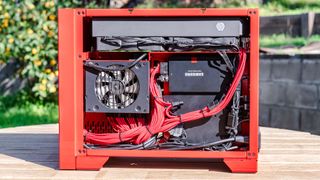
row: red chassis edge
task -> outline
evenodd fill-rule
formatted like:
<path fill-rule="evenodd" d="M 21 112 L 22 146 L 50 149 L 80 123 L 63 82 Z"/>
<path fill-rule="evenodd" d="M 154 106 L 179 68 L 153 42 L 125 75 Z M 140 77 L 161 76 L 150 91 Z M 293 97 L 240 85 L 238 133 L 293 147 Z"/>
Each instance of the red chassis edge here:
<path fill-rule="evenodd" d="M 259 80 L 259 18 L 258 9 L 198 9 L 193 9 L 60 9 L 59 12 L 59 111 L 59 155 L 60 169 L 69 169 L 98 170 L 108 161 L 109 157 L 135 157 L 158 158 L 192 158 L 215 159 L 222 159 L 232 172 L 250 172 L 252 173 L 257 171 L 258 146 L 258 116 L 259 108 L 258 104 Z M 246 151 L 232 151 L 220 152 L 214 151 L 210 152 L 206 151 L 187 151 L 143 150 L 106 150 L 86 149 L 83 147 L 84 109 L 84 98 L 83 100 L 84 90 L 83 60 L 88 59 L 89 53 L 84 50 L 84 25 L 86 17 L 112 17 L 118 17 L 196 17 L 225 17 L 229 16 L 238 17 L 248 17 L 250 24 L 250 52 L 248 59 L 249 68 L 248 71 L 250 78 L 249 86 L 250 110 L 249 137 L 249 149 Z"/>

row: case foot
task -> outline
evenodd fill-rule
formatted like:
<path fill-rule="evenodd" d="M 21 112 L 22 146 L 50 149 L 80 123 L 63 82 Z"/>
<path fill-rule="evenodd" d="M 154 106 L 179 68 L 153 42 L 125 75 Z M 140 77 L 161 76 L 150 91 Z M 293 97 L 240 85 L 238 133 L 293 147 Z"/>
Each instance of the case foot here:
<path fill-rule="evenodd" d="M 110 157 L 100 156 L 78 156 L 76 160 L 76 169 L 81 170 L 100 170 L 108 160 L 109 158 Z"/>
<path fill-rule="evenodd" d="M 224 159 L 224 163 L 227 165 L 231 172 L 238 173 L 256 173 L 257 171 L 257 159 Z"/>

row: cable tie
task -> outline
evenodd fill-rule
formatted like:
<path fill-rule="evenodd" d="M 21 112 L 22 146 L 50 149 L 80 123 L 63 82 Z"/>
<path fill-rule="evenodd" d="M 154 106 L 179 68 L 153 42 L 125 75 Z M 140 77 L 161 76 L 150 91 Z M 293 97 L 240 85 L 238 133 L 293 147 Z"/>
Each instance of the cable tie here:
<path fill-rule="evenodd" d="M 155 134 L 153 133 L 152 133 L 148 127 L 149 126 L 145 126 L 147 130 L 150 134 L 152 136 Z"/>
<path fill-rule="evenodd" d="M 207 118 L 206 117 L 204 113 L 204 110 L 202 108 L 200 112 L 202 113 L 203 118 Z"/>
<path fill-rule="evenodd" d="M 162 97 L 160 96 L 152 96 L 156 99 L 161 98 L 162 100 Z"/>
<path fill-rule="evenodd" d="M 121 144 L 123 141 L 121 136 L 121 132 L 117 133 L 119 134 L 119 139 Z"/>
<path fill-rule="evenodd" d="M 181 124 L 182 122 L 182 117 L 183 116 L 179 115 L 179 120 Z"/>

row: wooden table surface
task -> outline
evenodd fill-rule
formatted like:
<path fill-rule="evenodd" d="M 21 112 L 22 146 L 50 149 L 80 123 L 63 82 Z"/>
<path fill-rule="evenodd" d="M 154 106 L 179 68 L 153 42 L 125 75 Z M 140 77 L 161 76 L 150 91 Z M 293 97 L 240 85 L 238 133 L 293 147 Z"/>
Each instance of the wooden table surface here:
<path fill-rule="evenodd" d="M 230 173 L 223 163 L 209 162 L 171 162 L 157 161 L 130 159 L 112 159 L 99 171 L 64 171 L 58 170 L 58 124 L 52 125 L 42 125 L 0 129 L 0 179 L 38 179 L 40 180 L 49 179 L 150 179 L 244 179 L 248 180 L 255 179 L 273 179 L 320 179 L 320 136 L 310 134 L 310 133 L 278 129 L 270 128 L 261 128 L 262 138 L 262 147 L 259 156 L 259 169 L 257 174 L 234 174 Z"/>

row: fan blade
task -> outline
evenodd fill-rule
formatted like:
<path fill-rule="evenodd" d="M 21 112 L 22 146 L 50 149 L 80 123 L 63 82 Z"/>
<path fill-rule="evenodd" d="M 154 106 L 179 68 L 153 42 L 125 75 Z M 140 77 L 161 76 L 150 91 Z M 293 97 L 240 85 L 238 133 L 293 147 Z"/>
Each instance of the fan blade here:
<path fill-rule="evenodd" d="M 129 97 L 123 94 L 120 95 L 121 103 L 124 103 L 128 98 Z"/>
<path fill-rule="evenodd" d="M 123 81 L 125 85 L 129 84 L 133 79 L 135 76 L 135 74 L 130 70 L 126 70 L 123 78 Z"/>
<path fill-rule="evenodd" d="M 128 106 L 135 101 L 134 100 L 134 99 L 131 98 L 129 99 L 125 102 L 126 106 Z"/>
<path fill-rule="evenodd" d="M 96 82 L 99 83 L 107 83 L 112 81 L 113 77 L 111 75 L 104 72 L 101 72 L 98 77 Z"/>
<path fill-rule="evenodd" d="M 131 96 L 127 94 L 128 95 L 122 94 L 121 93 L 120 100 L 121 98 L 121 102 L 123 106 L 123 107 L 127 107 L 128 106 L 132 103 L 135 101 L 133 100 L 135 99 L 131 98 Z"/>
<path fill-rule="evenodd" d="M 125 108 L 126 107 L 130 105 L 132 102 L 133 104 L 134 99 L 132 99 L 129 95 L 125 95 L 123 94 L 122 93 L 121 98 L 123 102 Z"/>
<path fill-rule="evenodd" d="M 96 89 L 95 87 L 96 93 L 99 99 L 103 101 L 103 97 L 104 98 L 102 93 L 101 92 L 100 84 L 98 83 L 96 83 Z"/>
<path fill-rule="evenodd" d="M 110 82 L 115 79 L 115 77 L 113 73 L 111 72 L 101 72 L 98 77 L 100 78 L 97 78 L 97 82 Z"/>
<path fill-rule="evenodd" d="M 120 109 L 124 108 L 124 106 L 123 102 L 121 98 L 121 95 L 119 94 L 117 95 L 116 96 L 117 108 Z"/>
<path fill-rule="evenodd" d="M 102 94 L 104 94 L 108 92 L 109 92 L 109 85 L 105 84 L 104 86 L 102 82 L 101 89 L 100 87 Z"/>
<path fill-rule="evenodd" d="M 102 85 L 106 85 L 110 83 L 113 79 L 113 77 L 106 73 L 105 74 L 102 79 Z"/>
<path fill-rule="evenodd" d="M 121 104 L 122 102 L 120 96 L 121 95 L 115 95 L 115 99 L 117 104 Z"/>
<path fill-rule="evenodd" d="M 103 93 L 99 94 L 99 96 L 102 102 L 107 103 L 108 101 L 110 92 L 106 92 L 108 93 L 102 94 Z M 101 98 L 101 96 L 102 96 L 102 97 Z"/>
<path fill-rule="evenodd" d="M 127 106 L 129 105 L 125 102 L 129 99 L 129 96 L 124 95 L 126 94 L 121 94 L 120 97 L 122 106 L 123 104 L 125 108 Z"/>
<path fill-rule="evenodd" d="M 115 77 L 115 79 L 120 80 L 122 80 L 122 76 L 121 71 L 113 71 L 113 73 Z"/>
<path fill-rule="evenodd" d="M 108 85 L 111 78 L 108 74 L 104 73 L 101 73 L 98 77 L 96 83 L 96 89 L 97 95 L 98 95 L 100 99 L 105 98 L 104 95 L 109 91 L 109 87 Z"/>
<path fill-rule="evenodd" d="M 116 98 L 114 94 L 110 94 L 108 98 L 108 102 L 107 103 L 111 109 L 117 109 L 116 105 L 117 103 L 116 102 Z"/>
<path fill-rule="evenodd" d="M 125 87 L 124 92 L 129 93 L 137 93 L 138 91 L 138 83 L 135 83 L 135 84 Z"/>

